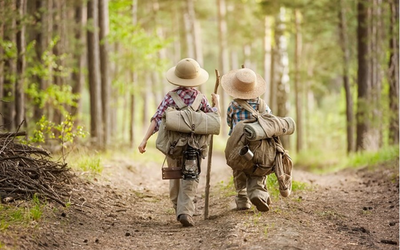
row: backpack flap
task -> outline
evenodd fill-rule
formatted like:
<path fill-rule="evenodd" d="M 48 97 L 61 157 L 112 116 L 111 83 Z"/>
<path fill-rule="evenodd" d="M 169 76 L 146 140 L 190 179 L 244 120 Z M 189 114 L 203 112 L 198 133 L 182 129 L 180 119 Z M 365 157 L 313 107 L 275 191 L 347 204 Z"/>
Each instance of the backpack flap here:
<path fill-rule="evenodd" d="M 178 110 L 172 108 L 168 108 L 165 113 L 166 121 L 166 129 L 168 130 L 185 133 L 191 133 L 203 135 L 213 134 L 218 135 L 220 131 L 220 114 L 212 112 L 205 113 L 199 109 L 203 95 L 199 94 L 196 98 L 192 105 L 188 108 L 184 107 L 182 109 Z M 182 101 L 176 93 L 172 91 L 171 96 L 177 105 Z M 175 100 L 176 97 L 178 97 L 180 101 Z"/>

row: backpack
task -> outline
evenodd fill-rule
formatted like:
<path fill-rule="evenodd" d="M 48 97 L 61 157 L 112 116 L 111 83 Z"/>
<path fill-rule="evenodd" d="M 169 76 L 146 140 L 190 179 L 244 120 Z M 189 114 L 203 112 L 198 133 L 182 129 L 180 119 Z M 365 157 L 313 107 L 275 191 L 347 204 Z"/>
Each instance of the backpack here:
<path fill-rule="evenodd" d="M 266 107 L 265 103 L 261 98 L 259 104 L 258 111 L 254 110 L 246 101 L 242 100 L 236 99 L 239 105 L 252 113 L 253 118 L 241 121 L 237 123 L 227 141 L 225 151 L 225 155 L 227 163 L 233 170 L 245 171 L 258 176 L 268 175 L 274 172 L 278 179 L 279 189 L 282 196 L 286 197 L 290 195 L 292 179 L 291 174 L 293 166 L 293 162 L 287 152 L 283 147 L 281 142 L 278 136 L 293 133 L 295 129 L 295 122 L 289 117 L 282 118 L 269 114 L 265 111 Z M 250 150 L 253 154 L 251 160 L 246 159 L 243 155 L 243 149 Z"/>
<path fill-rule="evenodd" d="M 203 94 L 198 94 L 194 102 L 188 107 L 175 92 L 170 92 L 170 94 L 173 99 L 178 107 L 178 110 L 169 106 L 164 113 L 161 122 L 158 134 L 156 141 L 156 148 L 166 155 L 174 159 L 181 158 L 188 145 L 195 149 L 199 150 L 201 158 L 205 158 L 207 155 L 207 151 L 209 138 L 209 134 L 197 134 L 193 131 L 187 132 L 181 132 L 172 125 L 171 126 L 171 122 L 167 123 L 167 118 L 170 112 L 182 111 L 190 109 L 193 111 L 197 111 L 199 107 Z M 174 123 L 179 125 L 178 121 Z"/>

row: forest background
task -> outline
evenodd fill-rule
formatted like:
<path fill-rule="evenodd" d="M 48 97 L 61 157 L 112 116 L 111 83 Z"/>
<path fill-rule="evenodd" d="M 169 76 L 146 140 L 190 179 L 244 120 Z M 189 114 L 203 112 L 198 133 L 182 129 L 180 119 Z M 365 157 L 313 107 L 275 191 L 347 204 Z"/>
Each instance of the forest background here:
<path fill-rule="evenodd" d="M 267 91 L 263 96 L 275 115 L 293 117 L 297 124 L 295 135 L 283 138 L 284 144 L 297 164 L 313 168 L 324 162 L 324 166 L 344 166 L 348 157 L 359 157 L 370 162 L 376 155 L 399 158 L 399 2 L 394 0 L 317 0 L 179 0 L 95 0 L 91 1 L 79 0 L 60 1 L 52 0 L 0 0 L 0 97 L 1 129 L 5 131 L 27 131 L 27 142 L 39 144 L 53 151 L 86 147 L 94 156 L 105 150 L 126 151 L 138 159 L 137 146 L 164 94 L 174 87 L 165 81 L 164 72 L 186 56 L 196 59 L 210 74 L 209 82 L 199 88 L 209 99 L 214 87 L 216 69 L 220 75 L 243 66 L 253 69 L 267 80 Z M 221 135 L 214 137 L 215 151 L 223 151 L 227 137 L 227 128 L 224 122 L 225 111 L 231 98 L 220 89 L 222 117 Z M 154 135 L 149 142 L 150 157 L 156 161 L 155 139 Z M 371 152 L 372 158 L 364 157 Z"/>

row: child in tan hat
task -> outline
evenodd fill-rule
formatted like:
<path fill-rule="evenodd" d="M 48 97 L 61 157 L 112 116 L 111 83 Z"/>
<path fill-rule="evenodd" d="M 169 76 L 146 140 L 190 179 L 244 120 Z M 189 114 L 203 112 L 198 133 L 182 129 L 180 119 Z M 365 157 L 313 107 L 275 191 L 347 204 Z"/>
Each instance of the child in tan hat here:
<path fill-rule="evenodd" d="M 171 84 L 179 86 L 166 94 L 163 100 L 159 105 L 156 112 L 151 119 L 149 127 L 142 141 L 138 147 L 139 153 L 145 153 L 147 142 L 150 137 L 159 130 L 160 124 L 164 113 L 168 107 L 178 107 L 171 95 L 173 91 L 179 96 L 186 105 L 190 106 L 201 92 L 194 88 L 208 81 L 209 76 L 208 72 L 203 69 L 199 66 L 198 62 L 190 58 L 185 58 L 178 62 L 176 66 L 169 69 L 166 74 L 166 78 Z M 199 180 L 198 175 L 193 179 L 171 179 L 169 191 L 171 200 L 177 216 L 177 219 L 184 227 L 193 226 L 194 222 L 192 217 L 195 211 L 194 200 Z M 212 93 L 213 108 L 204 95 L 199 109 L 206 113 L 211 112 L 219 112 L 219 96 Z M 168 166 L 183 166 L 183 156 L 176 158 L 172 158 L 167 155 L 167 162 Z"/>
<path fill-rule="evenodd" d="M 239 104 L 238 98 L 248 103 L 253 109 L 258 110 L 261 101 L 260 97 L 266 90 L 266 82 L 262 77 L 250 69 L 246 68 L 233 70 L 221 77 L 221 84 L 225 92 L 234 98 L 227 109 L 227 123 L 230 128 L 229 135 L 230 135 L 238 122 L 252 118 L 252 114 Z M 259 211 L 269 211 L 270 198 L 266 186 L 266 181 L 268 172 L 259 171 L 255 172 L 253 168 L 250 169 L 238 170 L 233 169 L 234 184 L 237 192 L 235 199 L 238 210 L 245 210 L 251 208 L 251 203 L 256 206 Z M 266 106 L 266 112 L 271 113 L 270 107 Z"/>

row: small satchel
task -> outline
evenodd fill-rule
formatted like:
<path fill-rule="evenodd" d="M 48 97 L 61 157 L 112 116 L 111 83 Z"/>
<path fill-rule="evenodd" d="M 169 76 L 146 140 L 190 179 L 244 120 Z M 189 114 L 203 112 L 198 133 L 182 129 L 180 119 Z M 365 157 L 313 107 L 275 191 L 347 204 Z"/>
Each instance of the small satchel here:
<path fill-rule="evenodd" d="M 190 133 L 202 135 L 208 135 L 212 134 L 217 135 L 220 133 L 220 116 L 218 113 L 214 112 L 205 113 L 205 112 L 199 110 L 199 108 L 203 95 L 198 93 L 195 100 L 190 107 L 184 103 L 176 92 L 170 92 L 170 94 L 173 99 L 178 107 L 177 109 L 171 107 L 167 108 L 165 114 L 165 118 L 166 123 L 165 125 L 167 130 L 185 133 Z"/>

